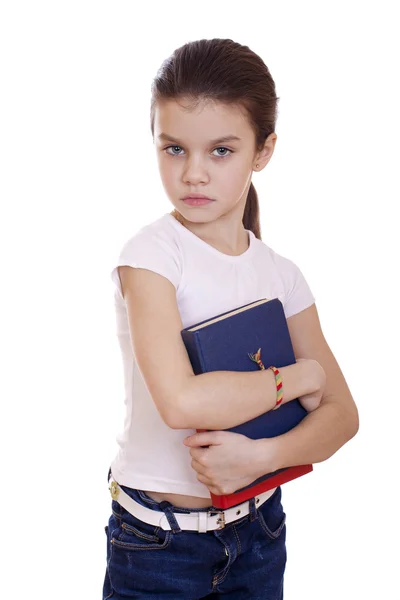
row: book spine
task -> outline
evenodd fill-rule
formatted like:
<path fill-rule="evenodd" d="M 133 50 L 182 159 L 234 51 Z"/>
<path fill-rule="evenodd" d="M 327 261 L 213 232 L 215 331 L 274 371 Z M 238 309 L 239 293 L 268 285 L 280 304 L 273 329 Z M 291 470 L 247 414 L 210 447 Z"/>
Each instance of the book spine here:
<path fill-rule="evenodd" d="M 205 372 L 205 362 L 198 336 L 198 332 L 190 332 L 186 330 L 182 330 L 181 335 L 187 351 L 193 370 L 194 374 L 197 375 Z"/>
<path fill-rule="evenodd" d="M 190 332 L 185 329 L 181 331 L 181 335 L 187 351 L 193 370 L 194 374 L 197 375 L 205 372 L 205 362 L 197 332 Z M 196 429 L 197 432 L 203 432 L 208 431 L 207 429 Z"/>

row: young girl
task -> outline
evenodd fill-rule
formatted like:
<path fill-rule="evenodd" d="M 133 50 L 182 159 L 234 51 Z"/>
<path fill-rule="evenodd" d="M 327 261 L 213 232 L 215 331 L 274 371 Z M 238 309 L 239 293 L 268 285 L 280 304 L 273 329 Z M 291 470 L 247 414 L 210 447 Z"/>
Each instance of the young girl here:
<path fill-rule="evenodd" d="M 248 48 L 226 38 L 191 42 L 176 50 L 163 64 L 152 86 L 151 127 L 163 187 L 174 209 L 136 232 L 124 245 L 113 271 L 118 334 L 124 366 L 126 415 L 123 434 L 117 438 L 120 448 L 107 473 L 113 508 L 107 527 L 107 565 L 102 598 L 194 600 L 216 598 L 277 600 L 283 598 L 283 582 L 286 563 L 286 519 L 280 486 L 224 511 L 214 508 L 209 493 L 226 494 L 246 486 L 262 475 L 286 466 L 323 461 L 353 436 L 358 428 L 357 410 L 346 383 L 320 329 L 313 295 L 298 266 L 261 241 L 257 193 L 251 181 L 253 171 L 260 172 L 270 160 L 276 143 L 277 98 L 273 79 L 263 61 Z M 277 438 L 254 440 L 225 430 L 274 409 L 277 397 L 275 373 L 270 369 L 248 372 L 212 372 L 195 376 L 180 334 L 183 328 L 259 299 L 278 297 L 283 304 L 297 363 L 280 369 L 284 403 L 298 397 L 310 414 L 295 429 Z M 196 428 L 214 430 L 196 434 Z"/>

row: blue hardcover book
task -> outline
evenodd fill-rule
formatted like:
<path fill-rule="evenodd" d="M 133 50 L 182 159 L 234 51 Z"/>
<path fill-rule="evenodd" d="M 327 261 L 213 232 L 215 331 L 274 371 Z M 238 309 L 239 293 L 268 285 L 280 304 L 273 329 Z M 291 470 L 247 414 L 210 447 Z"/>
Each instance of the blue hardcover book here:
<path fill-rule="evenodd" d="M 282 304 L 278 298 L 262 299 L 221 314 L 181 330 L 182 338 L 187 350 L 195 375 L 213 371 L 254 371 L 259 369 L 257 363 L 252 360 L 249 355 L 254 355 L 261 347 L 261 359 L 266 369 L 273 364 L 278 368 L 288 366 L 296 363 L 288 327 Z M 308 414 L 297 398 L 284 404 L 277 410 L 271 410 L 254 419 L 226 430 L 242 434 L 252 439 L 271 438 L 285 433 L 294 427 Z M 210 492 L 214 507 L 228 508 L 266 491 L 312 471 L 312 464 L 284 468 L 256 479 L 252 484 L 227 495 L 216 495 Z M 252 400 L 244 398 L 243 402 Z"/>

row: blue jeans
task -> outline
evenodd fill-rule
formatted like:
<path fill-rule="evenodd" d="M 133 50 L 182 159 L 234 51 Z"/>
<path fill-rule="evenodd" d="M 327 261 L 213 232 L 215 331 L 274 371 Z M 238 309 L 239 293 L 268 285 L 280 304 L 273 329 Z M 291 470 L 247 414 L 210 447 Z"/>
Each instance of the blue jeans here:
<path fill-rule="evenodd" d="M 286 515 L 281 504 L 281 487 L 260 507 L 256 509 L 254 497 L 250 501 L 250 513 L 219 530 L 214 530 L 203 533 L 180 529 L 173 513 L 188 513 L 188 509 L 174 506 L 165 501 L 159 503 L 153 500 L 143 491 L 120 485 L 124 491 L 143 506 L 165 513 L 172 529 L 168 530 L 143 522 L 129 513 L 116 501 L 112 500 L 112 513 L 105 528 L 107 539 L 107 562 L 102 599 L 123 600 L 127 599 L 154 600 L 162 599 L 179 600 L 231 599 L 236 600 L 283 600 L 283 582 L 287 556 L 286 549 Z M 209 511 L 215 507 L 190 510 Z"/>

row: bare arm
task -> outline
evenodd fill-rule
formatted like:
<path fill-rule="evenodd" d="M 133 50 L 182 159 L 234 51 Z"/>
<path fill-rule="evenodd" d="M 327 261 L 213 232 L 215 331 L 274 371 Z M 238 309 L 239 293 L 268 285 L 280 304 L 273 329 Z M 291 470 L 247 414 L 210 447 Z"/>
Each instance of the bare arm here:
<path fill-rule="evenodd" d="M 276 386 L 274 374 L 269 368 L 263 371 L 253 372 L 216 371 L 201 374 L 188 379 L 187 387 L 182 390 L 182 395 L 179 404 L 180 428 L 219 429 L 225 429 L 236 426 L 259 416 L 272 409 L 276 402 Z M 307 376 L 309 372 L 306 363 L 297 363 L 279 369 L 282 379 L 283 399 L 282 403 L 288 402 L 300 396 L 313 391 L 313 381 Z"/>
<path fill-rule="evenodd" d="M 319 407 L 306 416 L 296 427 L 282 435 L 273 438 L 273 445 L 275 450 L 272 454 L 275 458 L 275 469 L 304 464 L 321 462 L 331 457 L 335 452 L 356 435 L 359 428 L 359 416 L 357 407 L 344 375 L 323 333 L 317 309 L 315 304 L 288 319 L 288 326 L 295 354 L 305 357 L 313 357 L 322 368 L 326 376 L 326 380 L 321 389 L 322 399 Z M 266 440 L 262 440 L 260 446 L 266 451 L 264 457 L 271 456 L 271 444 Z"/>
<path fill-rule="evenodd" d="M 119 268 L 122 289 L 127 306 L 130 334 L 133 349 L 140 370 L 150 394 L 164 422 L 174 429 L 226 429 L 248 421 L 272 409 L 276 401 L 276 390 L 274 374 L 270 369 L 250 372 L 216 371 L 195 376 L 181 334 L 183 327 L 176 299 L 176 290 L 168 279 L 149 270 L 124 266 Z M 283 403 L 314 390 L 306 361 L 281 368 L 283 387 Z"/>

